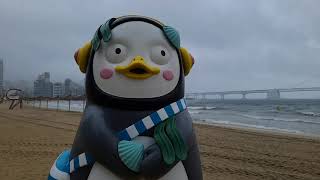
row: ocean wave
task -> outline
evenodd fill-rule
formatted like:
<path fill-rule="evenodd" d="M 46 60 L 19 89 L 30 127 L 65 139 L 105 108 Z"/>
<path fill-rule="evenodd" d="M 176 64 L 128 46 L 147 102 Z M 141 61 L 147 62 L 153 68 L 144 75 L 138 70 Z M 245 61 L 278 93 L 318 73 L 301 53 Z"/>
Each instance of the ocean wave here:
<path fill-rule="evenodd" d="M 320 113 L 311 112 L 297 111 L 298 114 L 306 116 L 320 117 Z"/>
<path fill-rule="evenodd" d="M 217 107 L 211 106 L 188 106 L 188 109 L 193 110 L 208 110 L 217 109 Z"/>
<path fill-rule="evenodd" d="M 284 118 L 272 117 L 268 117 L 258 116 L 243 114 L 238 114 L 238 115 L 248 118 L 260 120 L 278 121 L 289 122 L 305 123 L 307 124 L 318 124 L 319 126 L 320 122 L 308 121 L 309 120 L 295 119 L 288 119 Z"/>
<path fill-rule="evenodd" d="M 271 130 L 283 132 L 292 133 L 301 134 L 305 134 L 304 132 L 296 130 L 287 129 L 272 127 L 268 127 L 260 125 L 255 125 L 240 123 L 228 121 L 221 120 L 223 121 L 211 119 L 204 119 L 202 122 L 208 123 L 208 124 L 212 123 L 228 125 L 236 126 L 241 127 L 245 127 L 257 129 Z M 200 121 L 201 122 L 201 119 Z"/>
<path fill-rule="evenodd" d="M 189 113 L 192 114 L 200 114 L 201 112 L 202 111 L 193 110 L 189 110 Z"/>

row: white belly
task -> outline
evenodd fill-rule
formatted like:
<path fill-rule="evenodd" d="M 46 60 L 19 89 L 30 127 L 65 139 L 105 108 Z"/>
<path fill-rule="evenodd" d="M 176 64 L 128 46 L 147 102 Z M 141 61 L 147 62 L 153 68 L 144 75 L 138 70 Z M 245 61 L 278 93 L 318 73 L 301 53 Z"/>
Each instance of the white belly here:
<path fill-rule="evenodd" d="M 88 180 L 107 180 L 105 179 L 112 180 L 122 180 L 114 174 L 109 170 L 105 168 L 100 164 L 96 162 L 92 168 L 92 169 L 89 175 Z M 158 180 L 188 180 L 188 178 L 184 167 L 181 161 L 180 161 L 166 174 Z M 132 140 L 138 142 L 144 145 L 144 149 L 155 143 L 154 139 L 150 137 L 140 136 L 139 136 Z"/>

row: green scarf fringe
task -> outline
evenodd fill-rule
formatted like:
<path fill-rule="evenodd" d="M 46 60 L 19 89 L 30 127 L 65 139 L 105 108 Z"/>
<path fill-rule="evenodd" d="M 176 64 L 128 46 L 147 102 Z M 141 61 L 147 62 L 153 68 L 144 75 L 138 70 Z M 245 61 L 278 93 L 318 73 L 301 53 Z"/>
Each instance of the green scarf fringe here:
<path fill-rule="evenodd" d="M 156 142 L 159 146 L 161 150 L 164 161 L 168 166 L 177 160 L 185 160 L 187 157 L 187 151 L 188 151 L 187 147 L 182 138 L 178 130 L 177 130 L 174 117 L 172 117 L 155 127 L 154 138 Z"/>

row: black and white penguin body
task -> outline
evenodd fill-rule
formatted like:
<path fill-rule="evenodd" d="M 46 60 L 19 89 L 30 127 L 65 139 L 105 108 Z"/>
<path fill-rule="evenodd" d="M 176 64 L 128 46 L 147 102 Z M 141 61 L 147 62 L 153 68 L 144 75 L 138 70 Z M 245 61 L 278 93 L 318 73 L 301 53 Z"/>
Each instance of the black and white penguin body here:
<path fill-rule="evenodd" d="M 173 168 L 175 164 L 168 166 L 163 161 L 160 148 L 156 144 L 145 149 L 145 159 L 142 161 L 139 173 L 133 172 L 125 166 L 119 157 L 117 147 L 119 140 L 113 136 L 118 131 L 110 132 L 102 132 L 102 129 L 107 129 L 110 131 L 113 128 L 121 129 L 118 127 L 113 127 L 113 123 L 108 123 L 102 128 L 100 122 L 101 118 L 106 118 L 117 121 L 117 120 L 126 118 L 135 117 L 139 119 L 153 112 L 151 111 L 136 112 L 138 111 L 124 112 L 117 110 L 106 108 L 101 109 L 95 105 L 87 107 L 86 112 L 92 114 L 91 117 L 83 117 L 83 124 L 81 124 L 77 134 L 71 153 L 71 159 L 84 152 L 90 152 L 93 154 L 100 154 L 96 157 L 103 160 L 98 163 L 104 166 L 112 172 L 112 174 L 117 175 L 119 180 L 122 179 L 141 179 L 141 177 L 145 177 L 145 179 L 157 179 L 166 174 Z M 189 146 L 188 158 L 182 162 L 186 174 L 189 180 L 202 179 L 199 155 L 196 139 L 192 127 L 192 121 L 188 112 L 189 111 L 183 111 L 175 117 L 177 126 L 184 140 Z M 71 179 L 87 179 L 92 169 L 87 167 L 84 168 L 80 168 L 71 175 Z M 91 133 L 87 134 L 82 132 L 93 131 L 97 132 L 101 127 L 101 132 L 94 135 L 99 137 L 94 137 Z M 143 134 L 143 136 L 153 137 L 153 131 Z M 92 121 L 89 126 L 84 123 L 86 121 Z M 105 117 L 101 114 L 109 114 Z M 97 147 L 97 143 L 103 143 Z"/>
<path fill-rule="evenodd" d="M 184 78 L 189 72 L 193 64 L 193 58 L 185 49 L 180 47 L 180 40 L 178 32 L 156 20 L 147 17 L 137 16 L 126 16 L 118 18 L 113 18 L 99 27 L 92 41 L 76 52 L 75 58 L 82 72 L 86 73 L 86 84 L 87 104 L 69 156 L 70 180 L 129 179 L 181 179 L 198 180 L 202 179 L 201 166 L 197 142 L 192 126 L 192 120 L 185 105 L 184 96 Z"/>

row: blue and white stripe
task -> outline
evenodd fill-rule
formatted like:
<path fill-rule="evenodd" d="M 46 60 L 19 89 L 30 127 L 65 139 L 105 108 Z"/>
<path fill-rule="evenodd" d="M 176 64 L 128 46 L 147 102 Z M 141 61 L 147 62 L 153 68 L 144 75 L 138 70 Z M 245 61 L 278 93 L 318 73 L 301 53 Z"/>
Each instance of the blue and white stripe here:
<path fill-rule="evenodd" d="M 81 154 L 70 161 L 70 173 L 71 173 L 78 169 L 78 168 L 93 164 L 95 162 L 93 158 L 93 157 L 86 153 L 83 153 Z"/>
<path fill-rule="evenodd" d="M 48 180 L 69 180 L 70 178 L 69 173 L 70 169 L 69 168 L 69 164 L 70 150 L 66 150 L 61 153 L 55 161 L 53 165 L 50 170 L 49 177 L 48 175 Z"/>
<path fill-rule="evenodd" d="M 56 163 L 56 161 L 52 167 L 51 166 L 49 177 L 48 175 L 48 180 L 69 180 L 70 178 L 70 176 L 68 172 L 64 172 L 64 171 L 57 168 Z"/>
<path fill-rule="evenodd" d="M 93 158 L 89 155 L 85 153 L 83 153 L 73 159 L 69 162 L 70 151 L 68 150 L 63 152 L 58 156 L 58 157 L 51 168 L 50 173 L 48 177 L 48 180 L 70 180 L 70 174 L 79 168 L 85 166 L 93 164 L 95 162 Z"/>
<path fill-rule="evenodd" d="M 184 99 L 181 99 L 177 101 L 154 112 L 150 115 L 140 120 L 134 124 L 119 132 L 118 136 L 120 140 L 130 140 L 145 132 L 146 130 L 150 129 L 158 124 L 163 121 L 185 110 L 186 108 L 186 104 Z"/>

